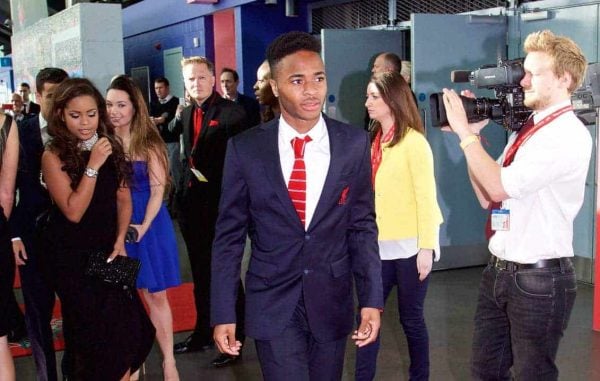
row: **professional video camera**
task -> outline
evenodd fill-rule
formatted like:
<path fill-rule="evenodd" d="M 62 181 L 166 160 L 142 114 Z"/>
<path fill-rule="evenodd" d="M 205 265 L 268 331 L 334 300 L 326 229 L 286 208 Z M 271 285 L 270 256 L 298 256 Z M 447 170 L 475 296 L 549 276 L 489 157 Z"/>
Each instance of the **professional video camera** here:
<path fill-rule="evenodd" d="M 597 111 L 600 107 L 600 63 L 590 63 L 587 68 L 585 77 L 582 86 L 571 95 L 571 100 L 575 113 L 582 122 L 586 125 L 592 125 L 596 124 Z"/>
<path fill-rule="evenodd" d="M 476 122 L 486 119 L 490 119 L 501 125 L 507 130 L 515 131 L 519 130 L 531 113 L 531 110 L 524 106 L 524 93 L 520 83 L 524 75 L 523 59 L 500 61 L 497 66 L 489 65 L 484 66 L 474 71 L 465 71 L 457 70 L 451 72 L 451 81 L 455 83 L 464 82 L 469 82 L 477 88 L 493 89 L 497 99 L 485 98 L 471 98 L 460 96 L 469 122 Z M 430 108 L 433 127 L 448 126 L 448 122 L 443 101 L 443 93 L 435 93 L 430 96 Z"/>

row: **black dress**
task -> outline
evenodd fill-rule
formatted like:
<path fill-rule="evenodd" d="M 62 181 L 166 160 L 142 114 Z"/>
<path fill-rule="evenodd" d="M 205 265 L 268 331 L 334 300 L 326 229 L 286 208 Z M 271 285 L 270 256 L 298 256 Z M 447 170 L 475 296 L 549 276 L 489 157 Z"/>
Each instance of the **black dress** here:
<path fill-rule="evenodd" d="M 137 293 L 124 291 L 86 276 L 84 272 L 90 254 L 95 251 L 112 252 L 116 234 L 117 216 L 116 195 L 118 184 L 115 166 L 110 158 L 99 171 L 93 196 L 89 206 L 79 223 L 70 222 L 58 209 L 54 210 L 44 239 L 52 250 L 54 281 L 62 305 L 63 327 L 66 347 L 69 353 L 69 380 L 100 380 L 105 381 L 120 380 L 128 369 L 135 370 L 139 368 L 151 349 L 154 340 L 155 330 L 145 311 Z"/>
<path fill-rule="evenodd" d="M 0 337 L 7 335 L 11 327 L 10 321 L 11 314 L 10 301 L 12 297 L 15 271 L 15 264 L 7 221 L 2 207 L 0 205 Z"/>
<path fill-rule="evenodd" d="M 11 308 L 11 299 L 13 299 L 13 286 L 15 271 L 15 264 L 10 237 L 9 226 L 2 207 L 0 205 L 0 337 L 7 335 L 10 329 Z M 0 155 L 3 154 L 8 135 L 11 125 L 12 119 L 5 115 L 5 121 L 0 132 Z"/>

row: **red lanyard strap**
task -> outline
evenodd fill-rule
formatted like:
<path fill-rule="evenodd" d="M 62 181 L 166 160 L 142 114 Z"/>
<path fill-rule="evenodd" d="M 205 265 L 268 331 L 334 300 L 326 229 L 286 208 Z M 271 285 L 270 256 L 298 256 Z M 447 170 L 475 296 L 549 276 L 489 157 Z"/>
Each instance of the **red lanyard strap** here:
<path fill-rule="evenodd" d="M 569 105 L 559 109 L 547 116 L 543 119 L 537 123 L 529 126 L 525 126 L 519 132 L 515 141 L 511 147 L 510 146 L 508 150 L 503 161 L 503 168 L 511 164 L 518 150 L 522 144 L 526 141 L 535 133 L 543 127 L 551 122 L 557 118 L 561 115 L 565 113 L 573 110 L 573 106 Z"/>

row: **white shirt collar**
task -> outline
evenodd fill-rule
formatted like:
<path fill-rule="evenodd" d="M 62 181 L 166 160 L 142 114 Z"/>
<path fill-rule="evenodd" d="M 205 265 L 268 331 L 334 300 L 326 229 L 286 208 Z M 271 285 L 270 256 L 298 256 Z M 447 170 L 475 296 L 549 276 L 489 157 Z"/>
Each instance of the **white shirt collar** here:
<path fill-rule="evenodd" d="M 570 99 L 568 99 L 548 107 L 546 109 L 539 111 L 534 111 L 533 115 L 534 119 L 534 122 L 537 123 L 547 116 L 558 110 L 563 107 L 570 105 L 571 105 L 571 103 Z"/>
<path fill-rule="evenodd" d="M 324 120 L 322 114 L 321 114 L 317 122 L 307 133 L 303 134 L 299 134 L 285 119 L 282 114 L 279 120 L 279 134 L 283 141 L 291 142 L 295 137 L 300 137 L 302 138 L 309 135 L 314 142 L 319 143 L 322 139 L 327 137 L 326 125 Z"/>
<path fill-rule="evenodd" d="M 168 94 L 165 98 L 161 99 L 159 97 L 159 103 L 163 104 L 169 102 L 173 96 L 172 94 Z"/>
<path fill-rule="evenodd" d="M 41 111 L 38 115 L 40 129 L 42 129 L 46 128 L 48 124 L 47 122 L 42 115 Z"/>

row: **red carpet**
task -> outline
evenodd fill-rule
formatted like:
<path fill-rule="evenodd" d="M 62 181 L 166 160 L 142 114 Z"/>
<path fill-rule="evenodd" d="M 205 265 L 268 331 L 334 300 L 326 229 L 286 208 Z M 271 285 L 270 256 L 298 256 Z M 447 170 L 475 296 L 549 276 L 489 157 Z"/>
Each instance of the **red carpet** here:
<path fill-rule="evenodd" d="M 171 306 L 173 317 L 173 326 L 174 332 L 178 332 L 192 330 L 195 324 L 196 314 L 194 306 L 193 291 L 193 284 L 189 282 L 174 288 L 168 289 L 167 294 Z M 53 318 L 51 323 L 54 336 L 54 342 L 55 350 L 64 350 L 64 342 L 62 332 L 62 319 L 60 313 L 60 303 L 57 298 L 53 313 Z M 17 357 L 31 355 L 30 345 L 28 340 L 24 340 L 19 343 L 11 343 L 9 344 L 13 357 Z"/>

